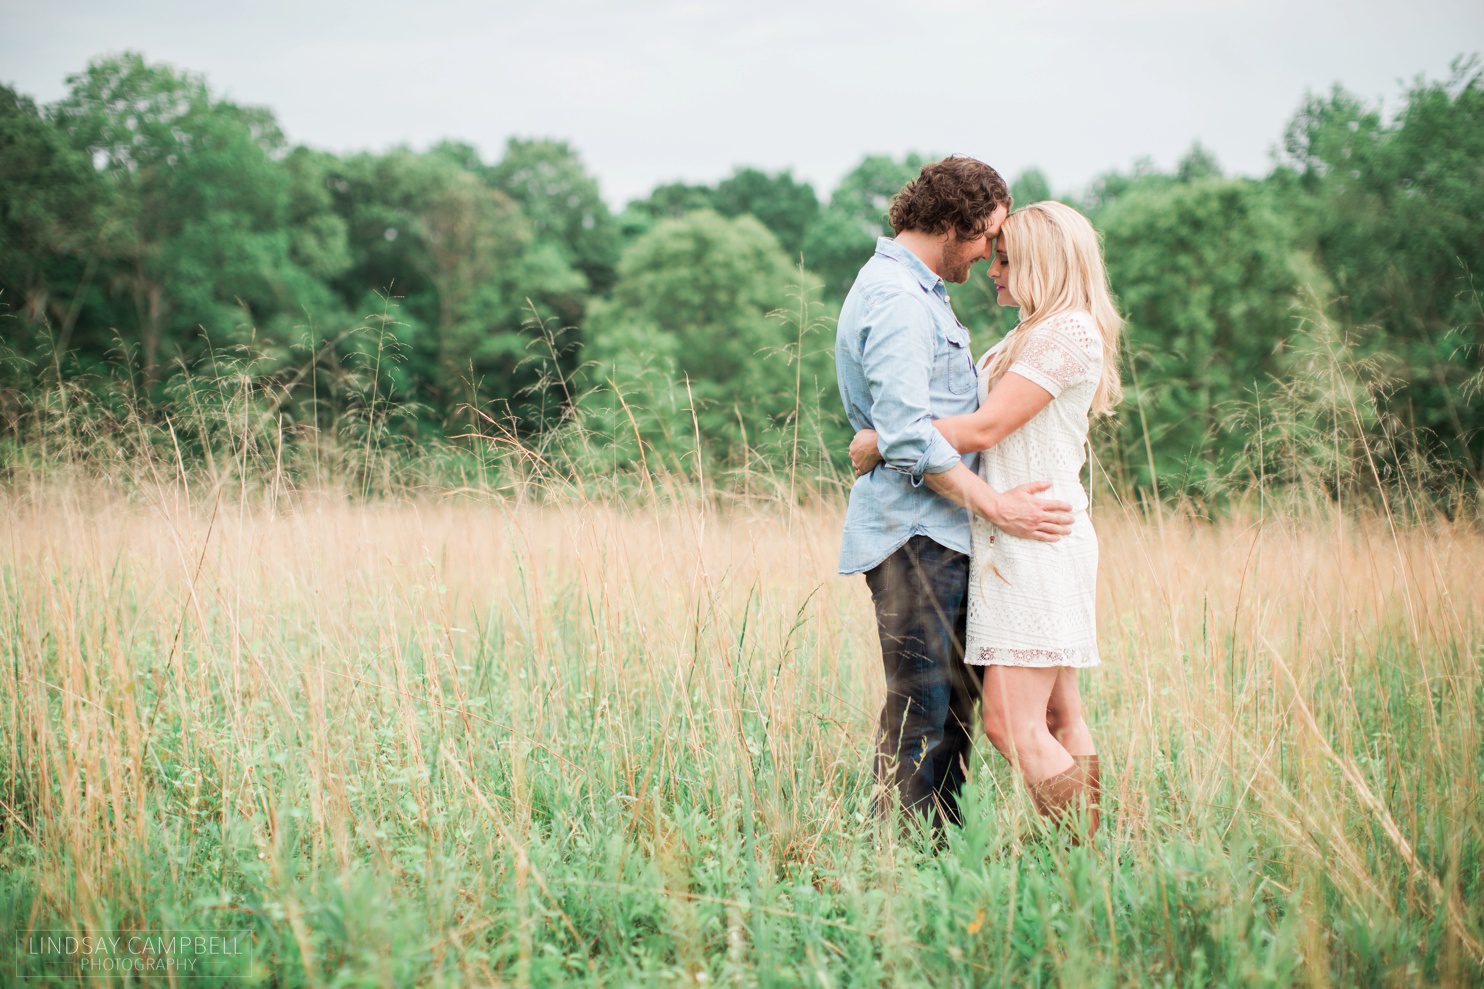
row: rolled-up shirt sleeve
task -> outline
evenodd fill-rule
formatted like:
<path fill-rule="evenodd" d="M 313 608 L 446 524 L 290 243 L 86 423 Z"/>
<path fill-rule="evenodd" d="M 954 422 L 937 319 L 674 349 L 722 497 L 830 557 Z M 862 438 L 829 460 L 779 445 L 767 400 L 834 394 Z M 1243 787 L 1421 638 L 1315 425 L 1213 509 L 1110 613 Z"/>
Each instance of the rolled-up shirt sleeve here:
<path fill-rule="evenodd" d="M 930 408 L 930 383 L 934 367 L 935 331 L 930 313 L 919 299 L 907 294 L 892 294 L 869 309 L 861 329 L 861 362 L 872 400 L 871 419 L 879 435 L 878 446 L 887 468 L 909 474 L 913 485 L 921 485 L 924 473 L 944 473 L 962 461 L 960 455 L 934 426 Z"/>

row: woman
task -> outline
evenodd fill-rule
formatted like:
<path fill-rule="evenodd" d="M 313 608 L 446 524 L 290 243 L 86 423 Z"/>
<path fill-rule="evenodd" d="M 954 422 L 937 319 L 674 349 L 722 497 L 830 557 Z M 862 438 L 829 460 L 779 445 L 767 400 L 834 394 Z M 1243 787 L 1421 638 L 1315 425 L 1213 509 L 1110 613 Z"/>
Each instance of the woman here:
<path fill-rule="evenodd" d="M 1059 822 L 1078 804 L 1086 804 L 1089 837 L 1099 826 L 1100 767 L 1078 693 L 1077 670 L 1099 665 L 1095 634 L 1095 589 L 1098 548 L 1080 475 L 1085 459 L 1089 413 L 1109 414 L 1121 398 L 1116 355 L 1122 321 L 1111 299 L 1097 234 L 1084 216 L 1060 202 L 1039 202 L 1013 212 L 1005 221 L 989 271 L 999 305 L 1020 308 L 1020 324 L 978 362 L 980 407 L 975 413 L 942 419 L 934 424 L 959 452 L 981 451 L 978 473 L 994 489 L 1005 490 L 1040 478 L 1052 482 L 1047 495 L 1073 504 L 1072 533 L 1053 543 L 1012 537 L 979 518 L 973 518 L 965 662 L 984 667 L 982 701 L 985 729 L 994 746 L 1021 772 L 1039 812 Z M 872 469 L 880 460 L 873 431 L 864 430 L 852 441 L 851 456 L 858 473 Z"/>

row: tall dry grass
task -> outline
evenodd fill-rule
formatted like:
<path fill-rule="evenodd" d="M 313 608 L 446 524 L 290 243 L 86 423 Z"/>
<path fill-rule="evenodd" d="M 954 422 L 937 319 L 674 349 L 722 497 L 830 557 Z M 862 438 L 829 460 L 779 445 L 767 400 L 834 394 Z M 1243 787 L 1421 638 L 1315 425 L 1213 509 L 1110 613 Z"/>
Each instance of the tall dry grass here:
<path fill-rule="evenodd" d="M 61 379 L 0 407 L 0 915 L 17 948 L 0 972 L 63 984 L 77 969 L 26 950 L 26 931 L 247 931 L 250 953 L 202 960 L 214 980 L 282 986 L 497 985 L 1474 985 L 1484 983 L 1484 739 L 1484 547 L 1476 492 L 1439 483 L 1373 422 L 1364 377 L 1328 348 L 1279 404 L 1251 410 L 1256 454 L 1217 522 L 1196 506 L 1128 505 L 1100 482 L 1092 511 L 1101 538 L 1100 667 L 1082 678 L 1107 771 L 1107 827 L 1089 848 L 1022 841 L 1032 817 L 1014 776 L 985 744 L 972 770 L 965 829 L 938 855 L 878 824 L 871 811 L 870 738 L 883 687 L 872 613 L 862 580 L 834 575 L 843 492 L 817 435 L 793 434 L 786 471 L 751 462 L 722 484 L 699 457 L 638 447 L 641 470 L 609 472 L 603 446 L 529 447 L 509 432 L 418 446 L 397 429 L 375 373 L 343 382 L 347 411 L 327 424 L 292 411 L 305 374 L 265 387 L 248 354 L 178 378 L 163 408 L 140 402 L 127 375 L 97 389 Z"/>
<path fill-rule="evenodd" d="M 1106 831 L 1087 849 L 1021 843 L 1029 812 L 1014 778 L 986 744 L 973 772 L 966 829 L 938 856 L 877 826 L 870 813 L 870 733 L 883 688 L 872 616 L 862 580 L 834 576 L 839 512 L 770 499 L 723 501 L 664 487 L 628 507 L 592 500 L 436 493 L 366 502 L 336 492 L 168 481 L 119 486 L 55 478 L 11 486 L 0 509 L 0 710 L 7 778 L 0 802 L 1 907 L 8 931 L 239 928 L 253 931 L 253 957 L 221 968 L 272 985 L 657 984 L 1470 985 L 1484 973 L 1480 716 L 1484 711 L 1484 536 L 1470 524 L 1432 519 L 1406 527 L 1351 509 L 1241 515 L 1217 523 L 1099 497 L 1101 666 L 1082 680 L 1110 791 Z M 57 965 L 22 957 L 37 975 Z"/>

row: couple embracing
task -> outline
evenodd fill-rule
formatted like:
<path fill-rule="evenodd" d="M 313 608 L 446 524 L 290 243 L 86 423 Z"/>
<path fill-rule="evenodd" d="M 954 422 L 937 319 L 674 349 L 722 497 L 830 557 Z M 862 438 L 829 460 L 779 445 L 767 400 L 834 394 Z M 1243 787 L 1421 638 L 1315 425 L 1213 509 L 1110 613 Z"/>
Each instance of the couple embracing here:
<path fill-rule="evenodd" d="M 1099 761 L 1082 709 L 1077 671 L 1099 664 L 1095 635 L 1095 590 L 1098 549 L 1081 480 L 1090 414 L 1107 414 L 1121 398 L 1116 357 L 1121 321 L 1110 296 L 1097 235 L 1084 216 L 1064 204 L 1043 201 L 1012 211 L 1007 183 L 987 164 L 957 155 L 927 166 L 895 196 L 889 215 L 895 238 L 881 237 L 844 302 L 838 323 L 836 358 L 841 396 L 856 434 L 850 454 L 858 475 L 850 493 L 839 566 L 841 574 L 864 573 L 874 603 L 887 689 L 879 726 L 876 773 L 884 794 L 927 821 L 941 840 L 946 824 L 962 824 L 958 800 L 974 735 L 976 701 L 989 739 L 1022 775 L 1037 809 L 1054 823 L 1080 826 L 1076 841 L 1098 828 L 1101 785 Z M 950 304 L 947 283 L 963 283 L 980 260 L 987 260 L 998 303 L 1021 311 L 1016 328 L 977 361 Z"/>

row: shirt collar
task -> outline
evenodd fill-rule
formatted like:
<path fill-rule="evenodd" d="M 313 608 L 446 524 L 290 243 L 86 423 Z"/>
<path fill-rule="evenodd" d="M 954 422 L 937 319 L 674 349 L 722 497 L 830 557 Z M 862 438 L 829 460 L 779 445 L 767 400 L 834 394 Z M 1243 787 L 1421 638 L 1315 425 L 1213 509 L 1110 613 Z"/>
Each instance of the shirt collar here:
<path fill-rule="evenodd" d="M 942 278 L 935 273 L 914 253 L 891 238 L 882 236 L 878 239 L 875 253 L 892 259 L 907 266 L 925 290 L 936 291 L 946 296 L 946 287 Z"/>

